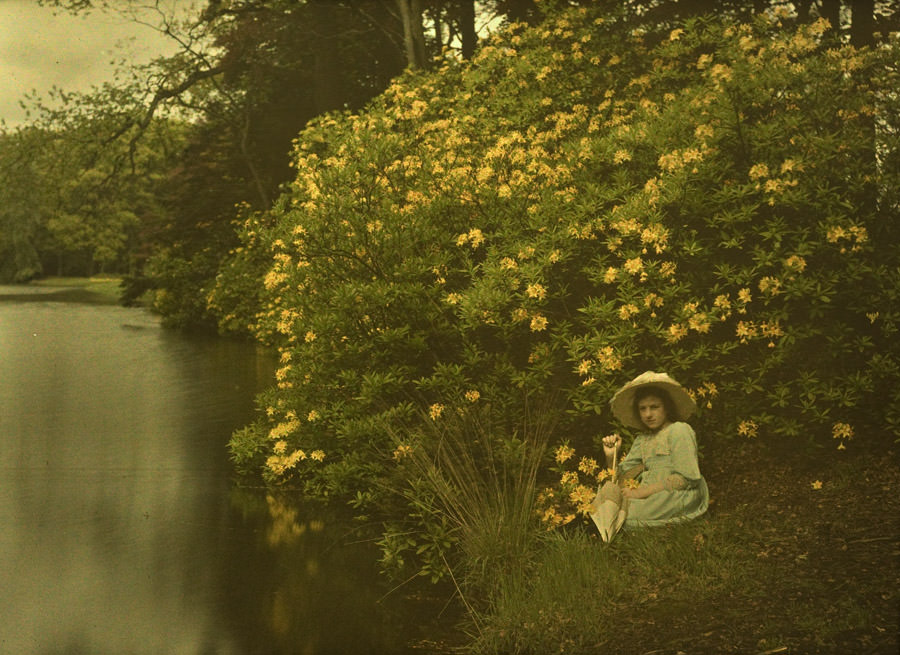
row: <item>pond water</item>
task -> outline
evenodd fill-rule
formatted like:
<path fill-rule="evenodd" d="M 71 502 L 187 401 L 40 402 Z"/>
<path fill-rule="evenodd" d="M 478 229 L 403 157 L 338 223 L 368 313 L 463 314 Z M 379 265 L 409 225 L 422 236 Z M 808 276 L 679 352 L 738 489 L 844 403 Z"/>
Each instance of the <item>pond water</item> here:
<path fill-rule="evenodd" d="M 148 653 L 223 654 L 428 653 L 422 641 L 440 609 L 401 599 L 377 573 L 375 548 L 356 534 L 352 523 L 335 519 L 325 511 L 234 484 L 225 447 L 232 431 L 252 418 L 255 393 L 271 382 L 273 360 L 249 343 L 188 336 L 162 329 L 154 316 L 141 309 L 56 301 L 57 296 L 3 287 L 0 296 L 0 653 Z"/>

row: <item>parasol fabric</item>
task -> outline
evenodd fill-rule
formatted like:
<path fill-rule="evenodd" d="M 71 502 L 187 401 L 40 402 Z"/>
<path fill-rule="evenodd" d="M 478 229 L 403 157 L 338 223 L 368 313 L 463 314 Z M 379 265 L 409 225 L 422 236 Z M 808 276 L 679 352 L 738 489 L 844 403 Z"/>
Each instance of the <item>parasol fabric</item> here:
<path fill-rule="evenodd" d="M 607 481 L 600 489 L 592 504 L 591 518 L 598 530 L 604 542 L 610 542 L 624 523 L 627 512 L 627 502 L 623 495 L 622 490 L 615 481 Z"/>

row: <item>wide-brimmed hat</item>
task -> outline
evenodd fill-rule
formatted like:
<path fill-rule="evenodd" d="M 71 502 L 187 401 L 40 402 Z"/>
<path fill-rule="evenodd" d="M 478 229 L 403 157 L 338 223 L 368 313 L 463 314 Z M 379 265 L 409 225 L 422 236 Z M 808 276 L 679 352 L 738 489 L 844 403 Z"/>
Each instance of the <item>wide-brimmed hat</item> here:
<path fill-rule="evenodd" d="M 652 371 L 646 371 L 626 384 L 616 392 L 610 402 L 610 406 L 613 413 L 625 426 L 642 430 L 645 426 L 634 409 L 634 400 L 637 390 L 643 387 L 657 387 L 667 392 L 673 403 L 678 414 L 678 420 L 685 420 L 697 409 L 694 401 L 684 388 L 675 380 L 665 373 L 659 373 Z"/>

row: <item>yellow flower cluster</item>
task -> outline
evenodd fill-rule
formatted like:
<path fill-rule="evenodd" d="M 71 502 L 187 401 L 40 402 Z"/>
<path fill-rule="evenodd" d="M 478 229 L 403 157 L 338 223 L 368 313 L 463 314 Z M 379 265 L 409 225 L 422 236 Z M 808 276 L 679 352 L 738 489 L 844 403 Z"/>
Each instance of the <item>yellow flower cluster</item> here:
<path fill-rule="evenodd" d="M 739 321 L 736 327 L 736 335 L 743 344 L 749 343 L 749 341 L 759 336 L 769 339 L 768 347 L 773 348 L 775 344 L 773 340 L 784 336 L 784 331 L 780 324 L 780 320 L 755 322 L 751 321 Z"/>
<path fill-rule="evenodd" d="M 530 298 L 534 298 L 540 300 L 545 299 L 547 293 L 545 288 L 542 284 L 534 283 L 529 285 L 526 289 L 526 293 Z"/>
<path fill-rule="evenodd" d="M 743 420 L 738 426 L 737 431 L 740 436 L 751 438 L 757 438 L 759 426 L 754 420 Z"/>
<path fill-rule="evenodd" d="M 658 160 L 658 166 L 664 171 L 668 173 L 676 173 L 687 169 L 694 173 L 699 172 L 696 164 L 702 161 L 704 157 L 704 152 L 697 148 L 690 148 L 682 150 L 675 150 L 660 156 Z"/>
<path fill-rule="evenodd" d="M 566 442 L 555 449 L 555 461 L 561 468 L 558 482 L 554 485 L 543 489 L 538 495 L 538 514 L 543 524 L 550 530 L 570 522 L 578 516 L 588 516 L 593 508 L 593 503 L 598 485 L 613 477 L 615 471 L 604 468 L 592 457 L 582 456 L 576 460 L 576 451 Z M 634 480 L 630 486 L 638 485 Z"/>
<path fill-rule="evenodd" d="M 718 389 L 715 383 L 707 381 L 695 389 L 689 389 L 688 392 L 698 405 L 703 403 L 705 400 L 705 406 L 708 410 L 712 408 L 712 400 L 718 396 Z"/>
<path fill-rule="evenodd" d="M 456 243 L 461 246 L 468 244 L 471 248 L 476 249 L 484 242 L 484 236 L 481 230 L 477 228 L 471 228 L 468 233 L 463 233 L 458 236 Z"/>
<path fill-rule="evenodd" d="M 851 425 L 841 422 L 835 422 L 832 427 L 832 437 L 840 441 L 838 448 L 838 450 L 844 450 L 846 447 L 845 442 L 853 439 L 854 431 Z"/>
<path fill-rule="evenodd" d="M 287 436 L 295 432 L 300 426 L 299 420 L 294 417 L 289 416 L 287 420 L 278 424 L 270 430 L 269 435 L 268 435 L 270 439 L 275 440 L 283 439 Z"/>
<path fill-rule="evenodd" d="M 759 281 L 758 286 L 760 292 L 771 297 L 775 296 L 781 293 L 782 282 L 778 278 L 770 276 L 765 276 Z"/>
<path fill-rule="evenodd" d="M 295 450 L 289 455 L 285 455 L 276 453 L 268 457 L 266 463 L 267 469 L 273 474 L 277 476 L 283 476 L 289 470 L 295 467 L 301 461 L 307 459 L 307 454 L 301 450 Z"/>
<path fill-rule="evenodd" d="M 562 464 L 572 458 L 575 454 L 575 450 L 567 444 L 562 445 L 558 446 L 555 452 L 555 460 L 558 464 Z"/>
<path fill-rule="evenodd" d="M 400 444 L 394 451 L 392 456 L 395 461 L 399 461 L 408 457 L 412 454 L 413 450 L 413 446 L 406 444 Z"/>
<path fill-rule="evenodd" d="M 806 269 L 807 265 L 806 259 L 798 255 L 792 255 L 787 258 L 784 263 L 785 267 L 793 272 L 800 273 Z"/>
<path fill-rule="evenodd" d="M 774 205 L 776 200 L 786 189 L 799 185 L 797 178 L 787 177 L 776 178 L 771 175 L 769 167 L 766 163 L 757 163 L 752 166 L 747 174 L 750 180 L 755 182 L 755 189 L 763 191 L 768 197 L 768 205 Z M 803 170 L 803 164 L 793 159 L 785 159 L 780 167 L 780 174 L 783 176 Z"/>
<path fill-rule="evenodd" d="M 840 252 L 844 253 L 848 251 L 853 252 L 859 252 L 864 244 L 868 241 L 868 234 L 867 229 L 863 226 L 852 225 L 848 227 L 838 226 L 833 226 L 829 227 L 826 234 L 826 238 L 829 243 L 840 243 L 846 241 L 848 245 L 842 245 Z"/>
<path fill-rule="evenodd" d="M 577 514 L 588 515 L 592 510 L 592 502 L 596 494 L 595 488 L 579 484 L 572 489 L 569 494 L 569 500 L 575 505 Z"/>
<path fill-rule="evenodd" d="M 628 303 L 619 307 L 618 311 L 618 315 L 621 320 L 626 321 L 635 315 L 640 311 L 637 306 L 632 303 Z"/>
<path fill-rule="evenodd" d="M 538 314 L 532 317 L 530 324 L 530 330 L 533 332 L 538 332 L 542 331 L 546 329 L 548 325 L 548 319 L 543 316 Z"/>
<path fill-rule="evenodd" d="M 587 457 L 582 457 L 579 462 L 578 469 L 581 472 L 587 475 L 592 475 L 596 474 L 599 468 L 599 465 L 595 459 Z"/>
<path fill-rule="evenodd" d="M 669 237 L 669 231 L 661 224 L 656 223 L 645 228 L 641 232 L 641 242 L 646 246 L 653 246 L 656 253 L 660 254 L 666 250 Z"/>
<path fill-rule="evenodd" d="M 612 346 L 604 346 L 597 351 L 596 355 L 597 361 L 603 371 L 609 373 L 617 371 L 622 369 L 623 365 L 621 358 L 616 353 Z"/>
<path fill-rule="evenodd" d="M 667 330 L 666 339 L 668 343 L 675 343 L 679 341 L 687 335 L 688 331 L 686 326 L 679 324 L 671 324 Z"/>

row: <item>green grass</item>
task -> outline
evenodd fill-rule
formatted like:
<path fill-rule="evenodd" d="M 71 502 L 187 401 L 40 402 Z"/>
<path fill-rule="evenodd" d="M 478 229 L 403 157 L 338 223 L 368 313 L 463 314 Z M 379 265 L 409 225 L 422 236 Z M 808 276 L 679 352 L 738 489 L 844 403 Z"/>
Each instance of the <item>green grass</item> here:
<path fill-rule="evenodd" d="M 47 277 L 28 283 L 33 286 L 63 290 L 73 290 L 97 296 L 99 300 L 109 302 L 118 302 L 121 295 L 121 278 L 113 276 L 97 276 L 93 277 Z"/>
<path fill-rule="evenodd" d="M 482 633 L 473 646 L 477 653 L 584 653 L 617 652 L 622 616 L 656 606 L 662 598 L 674 611 L 700 594 L 708 595 L 741 585 L 750 572 L 734 563 L 741 560 L 741 549 L 733 540 L 709 533 L 711 526 L 705 520 L 692 523 L 655 530 L 621 533 L 612 544 L 606 545 L 585 530 L 546 536 L 530 567 L 501 580 L 491 600 L 491 610 L 481 619 Z"/>

